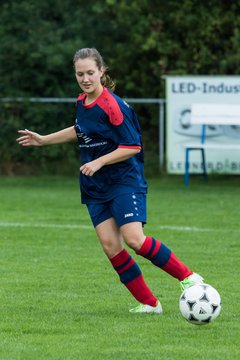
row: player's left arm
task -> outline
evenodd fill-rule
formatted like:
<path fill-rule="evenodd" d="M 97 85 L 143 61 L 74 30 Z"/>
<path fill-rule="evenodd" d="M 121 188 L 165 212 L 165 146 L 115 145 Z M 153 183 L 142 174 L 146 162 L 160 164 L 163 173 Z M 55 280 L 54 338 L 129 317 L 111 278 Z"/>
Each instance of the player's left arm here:
<path fill-rule="evenodd" d="M 119 147 L 115 150 L 107 154 L 102 156 L 97 159 L 90 162 L 86 163 L 80 167 L 80 171 L 85 175 L 88 176 L 92 176 L 93 174 L 104 166 L 113 164 L 126 160 L 131 157 L 135 155 L 141 151 L 141 147 L 139 146 L 135 146 L 131 147 Z"/>
<path fill-rule="evenodd" d="M 105 108 L 105 112 L 107 113 L 109 121 L 112 124 L 115 144 L 119 144 L 118 148 L 111 152 L 102 156 L 95 160 L 85 164 L 80 167 L 80 170 L 84 175 L 91 176 L 100 169 L 104 166 L 114 164 L 126 160 L 140 152 L 142 148 L 141 143 L 139 131 L 136 127 L 134 120 L 135 114 L 131 108 L 126 103 L 122 104 L 124 111 L 120 107 L 116 100 L 112 97 L 109 98 L 109 103 L 111 106 Z"/>

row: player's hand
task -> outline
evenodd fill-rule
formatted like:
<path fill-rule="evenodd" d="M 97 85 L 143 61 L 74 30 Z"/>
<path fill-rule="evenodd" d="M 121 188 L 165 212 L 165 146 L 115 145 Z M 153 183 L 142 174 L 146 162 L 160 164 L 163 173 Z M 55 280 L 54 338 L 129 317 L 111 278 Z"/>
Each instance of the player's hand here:
<path fill-rule="evenodd" d="M 20 137 L 15 140 L 21 145 L 24 146 L 42 146 L 43 144 L 43 136 L 35 132 L 30 131 L 26 129 L 24 130 L 18 130 L 19 135 L 20 134 L 22 134 L 24 135 Z"/>
<path fill-rule="evenodd" d="M 83 172 L 81 173 L 87 176 L 93 176 L 95 172 L 97 172 L 103 165 L 100 160 L 101 159 L 97 159 L 95 160 L 85 164 L 80 167 L 80 171 Z"/>

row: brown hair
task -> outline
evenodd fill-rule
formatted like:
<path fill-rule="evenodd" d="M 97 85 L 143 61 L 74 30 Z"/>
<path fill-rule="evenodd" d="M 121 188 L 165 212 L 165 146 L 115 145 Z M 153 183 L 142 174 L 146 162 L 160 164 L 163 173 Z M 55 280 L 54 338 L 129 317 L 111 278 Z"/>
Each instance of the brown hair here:
<path fill-rule="evenodd" d="M 103 77 L 102 75 L 101 81 L 102 85 L 108 88 L 109 90 L 114 91 L 115 89 L 115 83 L 111 78 L 110 76 L 105 73 L 108 69 L 104 62 L 102 57 L 98 51 L 94 48 L 83 48 L 78 50 L 77 50 L 73 58 L 73 63 L 74 67 L 77 60 L 82 59 L 91 58 L 95 61 L 97 66 L 99 70 L 103 68 L 104 72 Z"/>

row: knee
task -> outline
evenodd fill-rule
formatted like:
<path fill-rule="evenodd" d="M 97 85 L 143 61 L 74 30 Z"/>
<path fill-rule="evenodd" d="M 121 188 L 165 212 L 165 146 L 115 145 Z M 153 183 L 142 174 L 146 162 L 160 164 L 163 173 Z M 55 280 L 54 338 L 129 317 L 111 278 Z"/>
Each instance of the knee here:
<path fill-rule="evenodd" d="M 105 239 L 105 241 L 101 241 L 101 243 L 104 253 L 108 256 L 106 257 L 110 258 L 114 257 L 117 254 L 123 249 L 122 244 L 121 242 L 113 242 L 110 238 L 109 240 Z"/>
<path fill-rule="evenodd" d="M 128 236 L 124 237 L 124 240 L 127 245 L 132 249 L 135 251 L 139 251 L 142 246 L 143 243 L 145 238 L 141 236 L 137 236 L 131 235 L 133 236 Z"/>

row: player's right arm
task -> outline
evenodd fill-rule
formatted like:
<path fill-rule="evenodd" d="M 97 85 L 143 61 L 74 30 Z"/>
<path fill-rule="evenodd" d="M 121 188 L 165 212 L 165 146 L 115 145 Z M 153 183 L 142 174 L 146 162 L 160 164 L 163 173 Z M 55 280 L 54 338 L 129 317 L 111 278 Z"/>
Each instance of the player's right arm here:
<path fill-rule="evenodd" d="M 75 131 L 74 126 L 72 126 L 62 130 L 46 135 L 41 135 L 35 132 L 30 131 L 26 129 L 24 130 L 18 130 L 18 133 L 23 135 L 16 139 L 16 140 L 20 145 L 25 146 L 42 146 L 55 144 L 64 143 L 77 140 L 76 132 Z"/>

